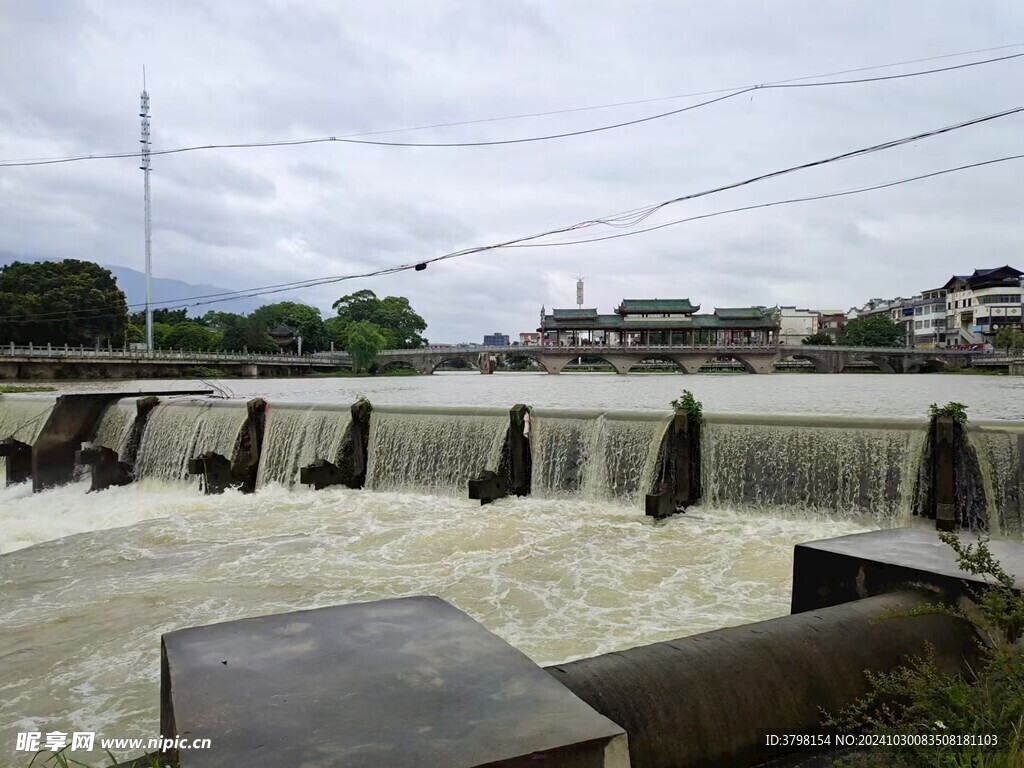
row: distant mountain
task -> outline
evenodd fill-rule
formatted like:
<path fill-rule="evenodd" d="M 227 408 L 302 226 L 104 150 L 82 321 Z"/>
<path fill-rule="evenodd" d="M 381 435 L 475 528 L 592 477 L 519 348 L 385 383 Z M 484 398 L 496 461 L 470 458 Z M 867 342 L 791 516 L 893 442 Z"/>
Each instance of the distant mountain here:
<path fill-rule="evenodd" d="M 220 311 L 247 314 L 266 303 L 259 298 L 242 298 L 223 301 L 217 301 L 213 298 L 194 298 L 238 289 L 220 287 L 204 284 L 191 284 L 178 280 L 154 277 L 151 282 L 154 307 L 172 307 L 200 302 L 205 302 L 197 307 L 188 307 L 188 315 L 193 316 L 200 316 L 209 311 Z M 105 265 L 114 275 L 119 285 L 126 295 L 129 305 L 143 305 L 145 301 L 145 273 L 122 266 Z M 137 306 L 131 311 L 139 311 Z"/>
<path fill-rule="evenodd" d="M 173 279 L 154 277 L 151 282 L 154 307 L 172 307 L 199 302 L 213 302 L 187 308 L 189 316 L 200 316 L 209 311 L 220 311 L 247 314 L 266 303 L 259 298 L 244 298 L 222 301 L 194 298 L 238 289 L 220 287 L 204 284 L 192 284 Z M 138 311 L 145 304 L 145 273 L 122 266 L 104 265 L 111 271 L 126 296 L 131 311 Z M 16 261 L 30 262 L 56 260 L 52 258 L 23 256 L 7 252 L 0 252 L 0 268 Z M 275 296 L 275 299 L 286 300 L 286 297 Z"/>

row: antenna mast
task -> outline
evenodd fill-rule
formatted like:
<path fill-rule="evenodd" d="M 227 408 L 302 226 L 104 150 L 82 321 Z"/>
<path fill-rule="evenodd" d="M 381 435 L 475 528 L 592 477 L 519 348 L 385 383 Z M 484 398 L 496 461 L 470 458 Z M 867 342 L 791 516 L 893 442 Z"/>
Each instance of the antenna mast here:
<path fill-rule="evenodd" d="M 149 353 L 153 351 L 153 322 L 151 276 L 151 211 L 150 188 L 150 143 L 149 95 L 146 89 L 145 74 L 145 69 L 143 66 L 143 89 L 140 100 L 141 136 L 141 163 L 139 167 L 144 173 L 145 244 L 145 282 L 146 346 Z"/>
<path fill-rule="evenodd" d="M 584 301 L 584 280 L 588 278 L 580 273 L 577 277 L 576 290 L 576 301 L 578 308 L 582 309 Z"/>

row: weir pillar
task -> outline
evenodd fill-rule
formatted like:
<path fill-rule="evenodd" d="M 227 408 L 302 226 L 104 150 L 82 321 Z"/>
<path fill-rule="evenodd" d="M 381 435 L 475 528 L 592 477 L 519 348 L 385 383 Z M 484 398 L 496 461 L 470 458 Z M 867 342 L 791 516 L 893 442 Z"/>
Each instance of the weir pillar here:
<path fill-rule="evenodd" d="M 341 448 L 341 457 L 332 457 L 339 463 L 320 457 L 307 466 L 300 468 L 300 484 L 311 485 L 317 490 L 336 485 L 343 485 L 349 488 L 358 489 L 364 487 L 367 475 L 370 419 L 372 414 L 372 405 L 366 398 L 360 398 L 350 407 L 351 418 L 348 436 Z"/>
<path fill-rule="evenodd" d="M 32 475 L 32 446 L 12 438 L 6 438 L 0 441 L 0 457 L 4 457 L 6 465 L 5 484 L 8 486 L 24 482 L 30 479 Z"/>
<path fill-rule="evenodd" d="M 933 429 L 932 472 L 932 497 L 937 531 L 954 531 L 957 527 L 956 502 L 956 479 L 955 466 L 957 425 L 951 417 L 939 417 L 934 419 Z"/>
<path fill-rule="evenodd" d="M 663 470 L 652 492 L 647 494 L 645 501 L 645 512 L 649 516 L 661 519 L 700 502 L 702 495 L 700 464 L 701 419 L 679 410 L 666 431 L 662 446 L 664 457 Z"/>

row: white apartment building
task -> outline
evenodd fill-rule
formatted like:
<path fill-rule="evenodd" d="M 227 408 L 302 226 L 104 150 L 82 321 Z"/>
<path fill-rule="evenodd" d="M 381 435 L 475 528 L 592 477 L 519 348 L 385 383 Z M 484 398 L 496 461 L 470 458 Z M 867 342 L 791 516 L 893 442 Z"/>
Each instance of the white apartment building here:
<path fill-rule="evenodd" d="M 914 298 L 911 305 L 912 315 L 908 315 L 908 322 L 912 327 L 907 329 L 912 332 L 913 347 L 917 348 L 926 349 L 936 348 L 944 345 L 946 325 L 946 288 L 936 288 L 923 291 L 921 295 Z"/>
<path fill-rule="evenodd" d="M 977 269 L 970 275 L 955 275 L 942 287 L 945 291 L 945 345 L 957 346 L 990 342 L 1000 328 L 1008 326 L 1021 327 L 1024 290 L 1021 271 L 1008 266 L 998 268 Z"/>
<path fill-rule="evenodd" d="M 803 339 L 814 334 L 818 331 L 818 319 L 820 314 L 817 310 L 803 309 L 792 306 L 778 306 L 780 328 L 779 335 L 780 343 L 784 345 L 799 345 Z"/>

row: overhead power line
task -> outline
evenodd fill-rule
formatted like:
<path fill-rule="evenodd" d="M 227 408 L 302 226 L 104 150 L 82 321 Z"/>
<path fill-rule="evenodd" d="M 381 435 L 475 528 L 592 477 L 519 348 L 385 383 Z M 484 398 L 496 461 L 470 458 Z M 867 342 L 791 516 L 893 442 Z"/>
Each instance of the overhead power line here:
<path fill-rule="evenodd" d="M 468 142 L 403 142 L 333 136 L 303 139 L 198 145 L 164 150 L 150 150 L 149 155 L 167 155 L 221 149 L 243 149 L 310 145 L 325 143 L 337 143 L 391 147 L 422 148 L 463 148 L 501 146 L 548 141 L 586 135 L 633 126 L 666 118 L 708 106 L 756 91 L 829 87 L 887 81 L 924 76 L 1001 62 L 1024 57 L 1024 53 L 1020 53 L 944 67 L 914 72 L 853 79 L 812 82 L 771 83 L 748 86 L 711 99 L 669 111 L 617 123 L 572 131 L 521 138 Z M 141 157 L 141 152 L 131 152 L 83 155 L 44 159 L 0 161 L 0 167 L 24 167 L 61 164 L 91 160 L 103 160 Z"/>
<path fill-rule="evenodd" d="M 413 270 L 422 265 L 479 253 L 511 247 L 537 247 L 576 243 L 538 243 L 534 241 L 599 225 L 620 227 L 635 226 L 663 208 L 682 202 L 745 186 L 791 173 L 885 150 L 1023 112 L 1023 106 L 955 124 L 775 171 L 636 209 L 490 245 L 474 247 L 448 253 L 421 261 L 354 274 L 324 277 L 258 287 L 173 299 L 153 304 L 175 304 L 170 309 L 186 309 L 220 302 L 299 290 L 316 286 Z M 861 193 L 982 166 L 1019 159 L 1019 154 L 943 170 L 879 185 L 841 192 L 773 202 L 696 216 L 614 236 L 618 237 L 641 233 L 683 222 L 751 209 Z M 4 315 L 0 320 L 19 320 L 25 322 L 49 322 L 45 318 L 57 316 L 51 321 L 59 322 L 67 319 L 69 312 L 50 312 L 30 315 Z M 122 313 L 124 308 L 111 306 L 78 311 L 84 318 L 111 316 Z M 594 242 L 611 237 L 600 237 L 577 242 Z M 132 303 L 129 308 L 144 305 Z M 107 315 L 101 314 L 106 310 L 113 310 Z"/>

